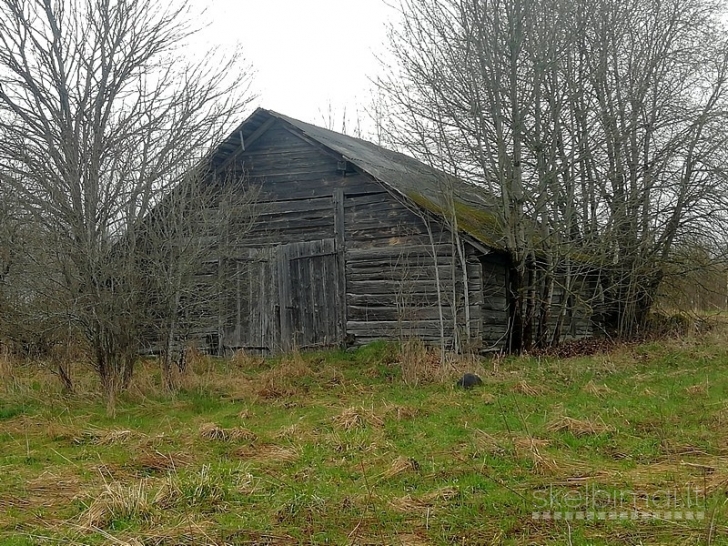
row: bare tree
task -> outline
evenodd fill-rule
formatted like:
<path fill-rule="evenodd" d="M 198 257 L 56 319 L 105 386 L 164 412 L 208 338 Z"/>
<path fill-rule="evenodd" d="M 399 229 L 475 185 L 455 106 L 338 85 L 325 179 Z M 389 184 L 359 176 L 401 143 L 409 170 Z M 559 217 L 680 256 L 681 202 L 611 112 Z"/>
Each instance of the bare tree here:
<path fill-rule="evenodd" d="M 235 251 L 252 228 L 256 218 L 256 189 L 247 187 L 244 180 L 222 179 L 210 176 L 202 164 L 201 168 L 190 171 L 184 181 L 166 195 L 145 220 L 145 228 L 139 231 L 138 265 L 144 280 L 142 309 L 144 338 L 150 350 L 160 355 L 162 376 L 166 387 L 173 391 L 176 387 L 176 371 L 184 371 L 184 349 L 188 343 L 198 343 L 210 336 L 215 336 L 221 351 L 224 325 L 219 324 L 220 317 L 225 317 L 228 301 L 235 297 L 235 288 L 241 271 L 231 271 L 228 262 L 235 259 Z"/>
<path fill-rule="evenodd" d="M 709 0 L 672 1 L 491 0 L 401 0 L 401 24 L 390 32 L 391 51 L 396 63 L 378 85 L 385 96 L 391 119 L 389 134 L 394 143 L 501 201 L 491 209 L 502 231 L 502 243 L 512 262 L 509 278 L 510 348 L 515 350 L 558 341 L 566 313 L 577 306 L 602 307 L 608 328 L 626 336 L 635 333 L 646 318 L 676 242 L 711 223 L 725 233 L 725 173 L 721 163 L 726 138 L 719 129 L 726 115 L 725 71 L 728 49 L 721 33 L 721 6 Z M 601 285 L 596 292 L 575 279 L 588 273 Z M 554 304 L 556 292 L 561 294 L 562 304 Z"/>
<path fill-rule="evenodd" d="M 145 217 L 171 188 L 175 187 L 218 139 L 232 119 L 239 116 L 251 97 L 248 91 L 250 71 L 238 54 L 223 60 L 213 52 L 198 63 L 187 61 L 183 46 L 195 30 L 188 17 L 189 1 L 173 2 L 171 7 L 149 0 L 5 0 L 0 7 L 0 163 L 3 184 L 12 190 L 52 247 L 45 250 L 48 268 L 37 296 L 51 308 L 64 310 L 66 320 L 86 339 L 93 353 L 93 361 L 108 399 L 129 383 L 139 343 L 139 328 L 144 324 L 138 308 L 144 286 L 134 257 Z"/>

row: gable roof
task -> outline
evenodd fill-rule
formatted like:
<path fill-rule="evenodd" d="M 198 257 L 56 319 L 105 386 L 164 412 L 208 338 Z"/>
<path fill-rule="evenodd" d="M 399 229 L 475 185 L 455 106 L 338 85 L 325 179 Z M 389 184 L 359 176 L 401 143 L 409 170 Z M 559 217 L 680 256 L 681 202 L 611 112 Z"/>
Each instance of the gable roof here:
<path fill-rule="evenodd" d="M 444 216 L 445 211 L 451 209 L 444 188 L 452 188 L 454 208 L 459 228 L 480 243 L 492 249 L 503 249 L 502 231 L 497 216 L 494 212 L 496 204 L 482 189 L 451 176 L 407 155 L 387 149 L 362 139 L 342 134 L 297 120 L 270 110 L 259 108 L 229 135 L 210 157 L 210 166 L 214 171 L 226 163 L 231 156 L 242 151 L 261 135 L 277 120 L 284 122 L 309 139 L 334 152 L 363 172 L 368 174 L 419 208 L 439 216 Z"/>

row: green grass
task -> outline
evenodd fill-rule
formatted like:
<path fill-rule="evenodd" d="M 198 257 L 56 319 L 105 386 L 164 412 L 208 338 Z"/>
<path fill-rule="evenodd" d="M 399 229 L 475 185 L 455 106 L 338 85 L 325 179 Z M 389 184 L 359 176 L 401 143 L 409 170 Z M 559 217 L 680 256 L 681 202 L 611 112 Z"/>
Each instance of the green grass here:
<path fill-rule="evenodd" d="M 122 544 L 245 544 L 727 544 L 728 487 L 728 347 L 724 334 L 619 348 L 610 354 L 564 359 L 510 358 L 458 364 L 460 371 L 478 371 L 485 386 L 466 392 L 454 388 L 455 370 L 444 380 L 405 385 L 396 346 L 379 343 L 351 352 L 314 353 L 267 360 L 239 356 L 229 361 L 197 358 L 174 396 L 163 392 L 154 362 L 142 365 L 131 389 L 118 400 L 115 417 L 109 416 L 90 372 L 76 369 L 77 394 L 65 395 L 46 368 L 33 362 L 7 368 L 0 384 L 0 544 Z M 607 519 L 535 520 L 533 512 L 597 515 L 602 511 Z M 612 512 L 631 514 L 634 509 L 663 517 L 633 521 L 609 519 Z M 684 519 L 688 512 L 704 519 Z"/>

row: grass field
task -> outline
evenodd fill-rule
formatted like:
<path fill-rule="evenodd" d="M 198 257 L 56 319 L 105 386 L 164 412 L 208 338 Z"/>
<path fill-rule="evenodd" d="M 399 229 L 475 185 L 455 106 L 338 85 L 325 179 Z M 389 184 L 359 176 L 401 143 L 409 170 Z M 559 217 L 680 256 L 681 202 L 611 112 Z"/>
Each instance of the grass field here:
<path fill-rule="evenodd" d="M 195 358 L 178 394 L 163 394 L 154 362 L 141 367 L 131 390 L 118 401 L 115 418 L 109 417 L 90 371 L 76 370 L 77 394 L 64 396 L 56 379 L 40 363 L 0 364 L 0 544 L 405 544 L 728 544 L 728 334 L 714 332 L 705 336 L 621 347 L 609 354 L 566 359 L 525 357 L 457 363 L 458 371 L 478 371 L 485 385 L 467 392 L 454 388 L 454 368 L 437 381 L 414 381 L 426 372 L 431 356 L 381 343 L 352 352 L 313 353 L 266 361 L 240 354 L 228 361 Z"/>

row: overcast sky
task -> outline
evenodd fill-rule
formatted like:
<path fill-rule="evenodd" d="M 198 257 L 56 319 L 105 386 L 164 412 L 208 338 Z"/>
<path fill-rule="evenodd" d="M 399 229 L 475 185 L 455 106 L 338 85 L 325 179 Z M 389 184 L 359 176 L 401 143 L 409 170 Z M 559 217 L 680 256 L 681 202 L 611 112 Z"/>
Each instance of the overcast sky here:
<path fill-rule="evenodd" d="M 206 8 L 205 19 L 210 23 L 204 34 L 206 41 L 225 46 L 240 42 L 247 58 L 258 72 L 253 83 L 259 95 L 256 106 L 272 109 L 300 120 L 322 125 L 331 105 L 339 130 L 344 109 L 351 123 L 355 118 L 357 108 L 363 109 L 369 102 L 371 84 L 367 78 L 376 75 L 378 64 L 375 55 L 382 52 L 386 34 L 386 25 L 396 14 L 381 0 L 194 0 Z"/>

